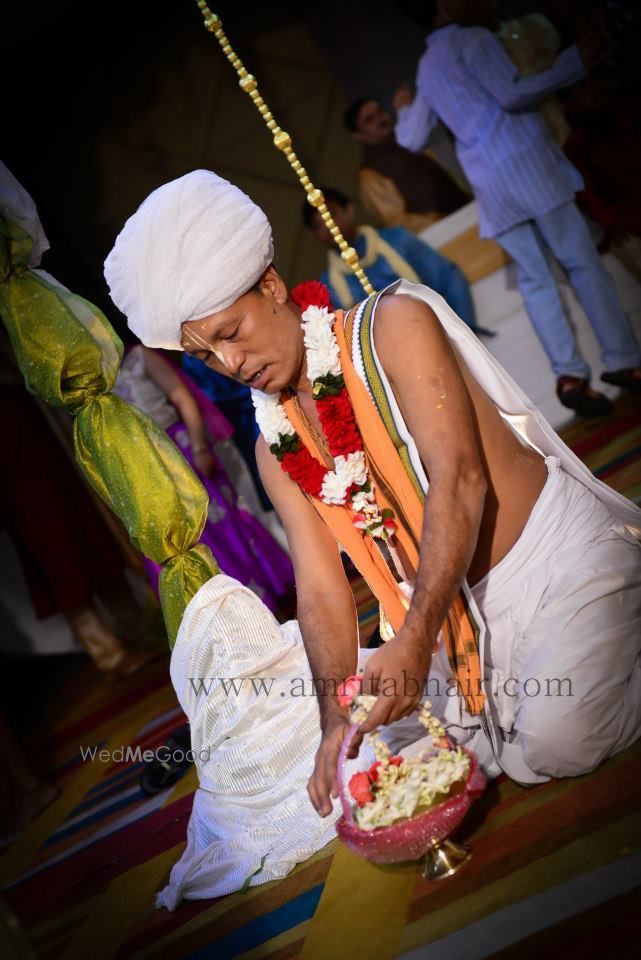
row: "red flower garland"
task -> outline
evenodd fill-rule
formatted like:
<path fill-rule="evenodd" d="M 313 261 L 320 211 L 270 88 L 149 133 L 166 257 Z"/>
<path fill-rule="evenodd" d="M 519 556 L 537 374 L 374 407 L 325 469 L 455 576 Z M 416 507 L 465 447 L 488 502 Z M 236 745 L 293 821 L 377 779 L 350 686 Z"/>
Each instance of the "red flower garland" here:
<path fill-rule="evenodd" d="M 324 433 L 327 439 L 329 449 L 333 458 L 339 455 L 347 456 L 351 452 L 363 450 L 363 442 L 357 426 L 353 410 L 347 390 L 344 386 L 339 395 L 322 398 L 316 401 L 316 406 Z"/>
<path fill-rule="evenodd" d="M 335 459 L 340 456 L 347 458 L 350 454 L 364 451 L 364 445 L 356 420 L 354 412 L 342 375 L 337 376 L 327 375 L 314 380 L 315 404 L 330 455 Z M 281 467 L 306 494 L 321 499 L 323 482 L 328 471 L 327 466 L 311 454 L 299 436 L 295 435 L 290 438 L 288 450 L 282 437 L 282 445 L 272 444 L 271 448 L 280 461 Z M 290 293 L 290 298 L 303 312 L 311 306 L 332 311 L 330 292 L 327 287 L 318 281 L 309 281 L 297 285 Z M 354 523 L 360 529 L 366 529 L 371 533 L 373 529 L 383 530 L 384 536 L 388 537 L 393 534 L 397 526 L 392 511 L 387 509 L 372 526 L 373 516 L 361 514 L 354 515 Z M 368 481 L 364 486 L 353 485 L 346 492 L 346 503 L 359 490 L 370 491 L 371 487 Z"/>
<path fill-rule="evenodd" d="M 309 451 L 301 441 L 298 450 L 294 452 L 288 452 L 281 458 L 281 468 L 308 494 L 319 499 L 323 481 L 327 468 L 324 464 L 319 462 Z"/>
<path fill-rule="evenodd" d="M 334 458 L 339 455 L 346 456 L 350 453 L 363 450 L 363 442 L 357 426 L 353 410 L 347 390 L 344 386 L 337 396 L 326 396 L 315 401 L 323 432 L 326 438 L 330 455 Z M 312 496 L 319 497 L 322 489 L 322 483 L 327 467 L 319 462 L 308 450 L 301 441 L 298 449 L 283 456 L 281 460 L 281 466 L 304 491 Z M 329 289 L 320 281 L 307 281 L 299 284 L 290 291 L 290 298 L 303 312 L 310 306 L 332 310 Z"/>
<path fill-rule="evenodd" d="M 299 284 L 290 291 L 290 298 L 303 312 L 310 306 L 325 307 L 329 310 L 332 311 L 330 292 L 326 285 L 318 281 L 307 281 Z"/>

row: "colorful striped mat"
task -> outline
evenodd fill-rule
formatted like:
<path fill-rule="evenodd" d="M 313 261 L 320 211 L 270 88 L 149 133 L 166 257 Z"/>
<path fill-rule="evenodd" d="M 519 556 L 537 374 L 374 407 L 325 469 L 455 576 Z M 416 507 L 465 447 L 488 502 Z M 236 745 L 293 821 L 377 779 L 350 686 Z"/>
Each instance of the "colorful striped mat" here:
<path fill-rule="evenodd" d="M 560 433 L 562 438 L 597 477 L 635 502 L 641 502 L 641 397 L 630 393 L 621 396 L 615 403 L 615 416 L 591 421 L 587 420 L 578 420 Z"/>
<path fill-rule="evenodd" d="M 355 857 L 335 841 L 282 880 L 219 899 L 186 904 L 173 913 L 154 910 L 153 898 L 183 849 L 195 783 L 193 772 L 171 790 L 148 800 L 137 785 L 142 760 L 136 755 L 103 763 L 99 751 L 124 746 L 152 750 L 182 721 L 163 659 L 152 664 L 143 675 L 112 686 L 101 681 L 91 667 L 52 695 L 47 707 L 48 724 L 38 750 L 51 758 L 52 774 L 61 786 L 61 794 L 0 859 L 5 901 L 31 939 L 36 956 L 45 960 L 142 960 L 146 958 L 244 958 L 311 958 L 469 960 L 481 958 L 585 957 L 635 956 L 639 941 L 638 898 L 641 874 L 641 742 L 587 776 L 525 790 L 503 777 L 495 780 L 465 822 L 458 839 L 472 843 L 473 858 L 455 877 L 432 885 L 423 880 L 415 864 L 377 868 Z M 570 426 L 564 436 L 600 477 L 636 499 L 641 495 L 641 421 L 638 403 L 628 397 L 618 402 L 616 419 Z M 356 583 L 360 611 L 367 620 L 366 588 Z M 81 760 L 79 745 L 97 750 L 94 760 Z"/>

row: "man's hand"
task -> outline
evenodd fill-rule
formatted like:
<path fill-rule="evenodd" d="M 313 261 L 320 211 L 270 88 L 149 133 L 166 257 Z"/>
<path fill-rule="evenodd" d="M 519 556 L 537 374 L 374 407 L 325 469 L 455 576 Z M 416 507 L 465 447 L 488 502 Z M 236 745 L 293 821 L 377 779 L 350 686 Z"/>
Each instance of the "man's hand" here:
<path fill-rule="evenodd" d="M 432 657 L 432 646 L 427 637 L 418 637 L 403 627 L 394 638 L 382 646 L 368 658 L 363 679 L 363 693 L 378 694 L 378 698 L 365 722 L 359 728 L 362 733 L 370 732 L 380 725 L 386 725 L 411 714 L 417 708 L 422 696 Z"/>
<path fill-rule="evenodd" d="M 358 657 L 357 621 L 353 592 L 347 579 L 335 538 L 295 482 L 285 474 L 264 440 L 261 436 L 256 447 L 257 462 L 265 488 L 284 526 L 293 562 L 296 580 L 298 620 L 303 638 L 312 676 L 316 680 L 322 738 L 315 760 L 315 768 L 308 784 L 308 793 L 315 809 L 322 816 L 330 815 L 332 808 L 330 794 L 338 795 L 337 765 L 340 748 L 349 726 L 348 711 L 340 705 L 334 689 L 340 682 L 356 672 Z"/>
<path fill-rule="evenodd" d="M 192 453 L 193 461 L 199 472 L 206 476 L 212 476 L 215 471 L 216 463 L 211 453 L 206 449 L 200 449 L 196 452 Z"/>
<path fill-rule="evenodd" d="M 340 748 L 349 727 L 349 720 L 346 712 L 336 713 L 327 722 L 322 735 L 321 743 L 316 755 L 314 771 L 307 787 L 308 793 L 313 805 L 320 816 L 324 817 L 330 814 L 332 810 L 332 803 L 330 797 L 338 797 L 338 785 L 337 770 Z M 350 751 L 350 756 L 357 755 L 353 747 Z"/>
<path fill-rule="evenodd" d="M 412 104 L 414 97 L 411 89 L 408 85 L 404 85 L 396 90 L 393 100 L 393 105 L 396 112 L 403 108 Z"/>

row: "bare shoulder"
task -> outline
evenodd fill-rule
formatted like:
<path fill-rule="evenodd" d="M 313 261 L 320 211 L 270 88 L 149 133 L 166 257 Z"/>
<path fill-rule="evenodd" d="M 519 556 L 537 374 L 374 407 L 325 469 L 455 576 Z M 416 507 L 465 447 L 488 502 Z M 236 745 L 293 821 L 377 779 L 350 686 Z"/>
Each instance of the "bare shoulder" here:
<path fill-rule="evenodd" d="M 383 296 L 379 301 L 376 314 L 377 320 L 382 320 L 383 324 L 391 322 L 390 318 L 394 318 L 398 322 L 428 322 L 440 326 L 437 316 L 433 309 L 422 300 L 409 294 L 397 293 L 396 294 Z"/>
<path fill-rule="evenodd" d="M 266 478 L 272 475 L 276 476 L 280 471 L 278 462 L 276 458 L 271 452 L 264 437 L 259 435 L 256 442 L 255 449 L 256 457 L 259 471 L 264 483 Z"/>
<path fill-rule="evenodd" d="M 431 481 L 443 474 L 472 466 L 476 468 L 478 456 L 472 413 L 472 404 L 448 337 L 434 311 L 422 301 L 410 296 L 398 294 L 380 299 L 380 316 L 377 311 L 374 335 L 378 356 L 389 381 L 405 423 L 416 445 Z"/>
<path fill-rule="evenodd" d="M 434 310 L 427 304 L 416 298 L 406 294 L 395 294 L 397 295 L 381 297 L 376 312 L 375 335 L 378 349 L 379 344 L 382 349 L 398 347 L 406 342 L 407 337 L 423 340 L 432 338 L 440 339 L 446 336 Z"/>
<path fill-rule="evenodd" d="M 374 335 L 377 353 L 387 374 L 394 380 L 398 374 L 407 369 L 407 365 L 417 362 L 431 366 L 438 365 L 442 360 L 443 355 L 450 352 L 448 337 L 442 327 L 435 312 L 429 305 L 418 299 L 406 294 L 382 297 L 377 308 Z"/>

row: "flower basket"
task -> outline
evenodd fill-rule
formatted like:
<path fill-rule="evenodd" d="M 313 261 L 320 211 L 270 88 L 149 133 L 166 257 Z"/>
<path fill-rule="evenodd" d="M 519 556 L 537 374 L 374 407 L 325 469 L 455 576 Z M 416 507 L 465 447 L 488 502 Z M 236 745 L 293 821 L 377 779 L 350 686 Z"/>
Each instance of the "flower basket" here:
<path fill-rule="evenodd" d="M 432 879 L 451 875 L 469 856 L 469 851 L 448 841 L 448 837 L 459 825 L 472 804 L 484 790 L 486 781 L 475 754 L 462 748 L 471 761 L 467 779 L 454 784 L 449 796 L 428 810 L 391 825 L 367 830 L 359 827 L 354 817 L 345 774 L 348 751 L 358 730 L 357 725 L 350 725 L 342 744 L 338 762 L 338 781 L 343 814 L 337 823 L 337 834 L 349 848 L 362 857 L 377 863 L 391 863 L 419 859 L 427 854 L 425 878 Z"/>

